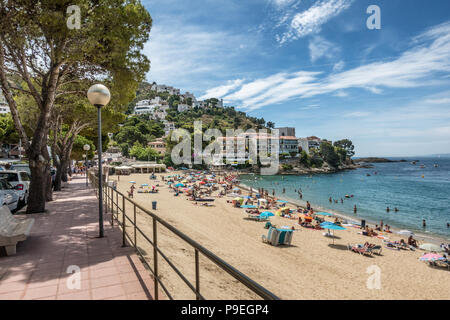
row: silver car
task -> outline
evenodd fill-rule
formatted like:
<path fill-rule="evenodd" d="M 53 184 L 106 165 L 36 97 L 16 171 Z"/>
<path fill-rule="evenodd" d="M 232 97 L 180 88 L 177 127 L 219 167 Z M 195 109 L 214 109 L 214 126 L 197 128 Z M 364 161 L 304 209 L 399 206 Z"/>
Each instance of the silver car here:
<path fill-rule="evenodd" d="M 27 172 L 23 171 L 18 171 L 6 170 L 4 171 L 0 171 L 0 179 L 4 178 L 8 182 L 14 187 L 17 192 L 19 196 L 19 206 L 20 208 L 26 205 L 28 201 L 29 194 L 29 190 L 31 178 Z"/>
<path fill-rule="evenodd" d="M 0 205 L 7 205 L 11 212 L 12 211 L 16 211 L 18 208 L 19 200 L 19 196 L 17 192 L 13 186 L 4 179 L 0 179 Z"/>

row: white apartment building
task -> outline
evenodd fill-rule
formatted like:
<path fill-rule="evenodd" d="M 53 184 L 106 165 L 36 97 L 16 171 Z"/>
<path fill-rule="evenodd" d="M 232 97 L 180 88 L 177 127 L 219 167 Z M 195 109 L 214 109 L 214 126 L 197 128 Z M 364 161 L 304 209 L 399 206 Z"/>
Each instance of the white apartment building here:
<path fill-rule="evenodd" d="M 178 112 L 182 112 L 186 111 L 191 108 L 189 105 L 185 104 L 179 104 L 178 107 Z"/>
<path fill-rule="evenodd" d="M 309 153 L 309 144 L 307 139 L 305 138 L 298 138 L 298 146 L 299 150 L 304 150 L 308 155 Z"/>
<path fill-rule="evenodd" d="M 280 154 L 285 153 L 295 153 L 297 154 L 299 150 L 298 145 L 298 140 L 299 139 L 294 136 L 280 136 L 279 139 L 279 150 Z"/>
<path fill-rule="evenodd" d="M 4 96 L 0 94 L 0 114 L 5 114 L 10 113 L 10 109 Z"/>
<path fill-rule="evenodd" d="M 156 108 L 160 106 L 160 105 L 151 103 L 151 100 L 142 100 L 137 103 L 134 109 L 134 113 L 137 115 L 152 113 L 155 109 Z"/>
<path fill-rule="evenodd" d="M 193 103 L 197 102 L 196 97 L 194 96 L 195 95 L 189 92 L 186 92 L 186 93 L 182 95 L 184 99 L 186 99 L 191 98 Z"/>
<path fill-rule="evenodd" d="M 163 121 L 165 128 L 164 127 L 165 135 L 166 136 L 167 136 L 171 133 L 170 132 L 175 130 L 176 128 L 174 123 L 173 122 L 169 122 L 165 120 Z"/>
<path fill-rule="evenodd" d="M 180 95 L 180 90 L 173 87 L 164 85 L 160 85 L 154 84 L 151 89 L 154 91 L 156 91 L 158 93 L 164 93 L 164 92 L 168 93 L 172 95 Z"/>
<path fill-rule="evenodd" d="M 321 139 L 313 136 L 314 137 L 309 137 L 307 138 L 308 144 L 308 148 L 309 150 L 314 149 L 319 149 L 320 147 Z"/>

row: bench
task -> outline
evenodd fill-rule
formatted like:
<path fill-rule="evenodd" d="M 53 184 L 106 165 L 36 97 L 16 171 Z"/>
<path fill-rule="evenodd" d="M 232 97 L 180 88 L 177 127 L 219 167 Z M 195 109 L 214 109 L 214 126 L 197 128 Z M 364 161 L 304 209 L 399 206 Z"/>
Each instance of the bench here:
<path fill-rule="evenodd" d="M 5 247 L 6 252 L 7 256 L 16 254 L 16 246 L 19 241 L 23 241 L 27 238 L 34 223 L 34 218 L 24 219 L 19 219 L 13 216 L 7 206 L 2 206 L 0 209 L 0 247 Z"/>

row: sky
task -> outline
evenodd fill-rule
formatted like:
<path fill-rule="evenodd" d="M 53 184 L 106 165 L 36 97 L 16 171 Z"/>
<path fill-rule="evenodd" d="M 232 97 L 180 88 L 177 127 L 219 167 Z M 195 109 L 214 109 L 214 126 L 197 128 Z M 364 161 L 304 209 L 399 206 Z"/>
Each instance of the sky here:
<path fill-rule="evenodd" d="M 224 99 L 225 104 L 275 123 L 277 127 L 295 127 L 297 137 L 317 136 L 333 141 L 349 137 L 355 145 L 356 156 L 416 156 L 450 152 L 450 1 L 446 0 L 225 0 L 141 0 L 153 18 L 153 27 L 144 51 L 151 61 L 151 69 L 147 76 L 147 80 L 176 87 L 193 93 L 200 99 L 215 97 Z M 374 13 L 367 10 L 372 4 L 380 7 L 380 29 L 368 29 L 367 22 Z"/>

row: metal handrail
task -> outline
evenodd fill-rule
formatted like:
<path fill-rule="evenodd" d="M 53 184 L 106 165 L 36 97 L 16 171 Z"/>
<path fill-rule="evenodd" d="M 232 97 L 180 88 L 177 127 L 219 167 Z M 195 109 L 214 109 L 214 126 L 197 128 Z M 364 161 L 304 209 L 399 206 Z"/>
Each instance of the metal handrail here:
<path fill-rule="evenodd" d="M 133 242 L 126 230 L 126 220 L 128 220 L 134 228 L 134 246 L 146 265 L 152 273 L 155 279 L 155 299 L 157 299 L 159 293 L 158 285 L 159 283 L 167 295 L 171 300 L 172 297 L 162 282 L 158 274 L 158 252 L 163 258 L 196 296 L 197 300 L 204 299 L 200 292 L 200 281 L 199 252 L 216 265 L 229 274 L 257 295 L 266 300 L 277 300 L 281 299 L 247 276 L 192 239 L 147 209 L 127 197 L 122 193 L 107 185 L 103 185 L 104 200 L 106 205 L 105 210 L 111 209 L 112 217 L 112 225 L 115 218 L 123 233 L 123 245 L 126 246 L 125 239 L 127 237 L 131 244 Z M 157 225 L 158 223 L 186 242 L 195 249 L 195 286 L 189 282 L 182 273 L 159 248 L 157 242 Z M 153 222 L 153 241 L 137 226 L 136 219 L 136 207 L 152 218 Z M 136 231 L 138 231 L 149 244 L 153 246 L 154 252 L 153 257 L 154 264 L 153 268 L 148 264 L 143 255 L 136 245 Z M 134 221 L 126 215 L 125 200 L 133 205 L 134 211 Z M 92 172 L 89 176 L 91 183 L 98 194 L 98 179 Z M 122 214 L 122 222 L 118 220 L 119 209 Z M 120 208 L 118 198 L 122 196 L 122 208 Z M 116 217 L 114 217 L 114 207 L 116 210 Z M 116 195 L 116 201 L 113 200 Z"/>

